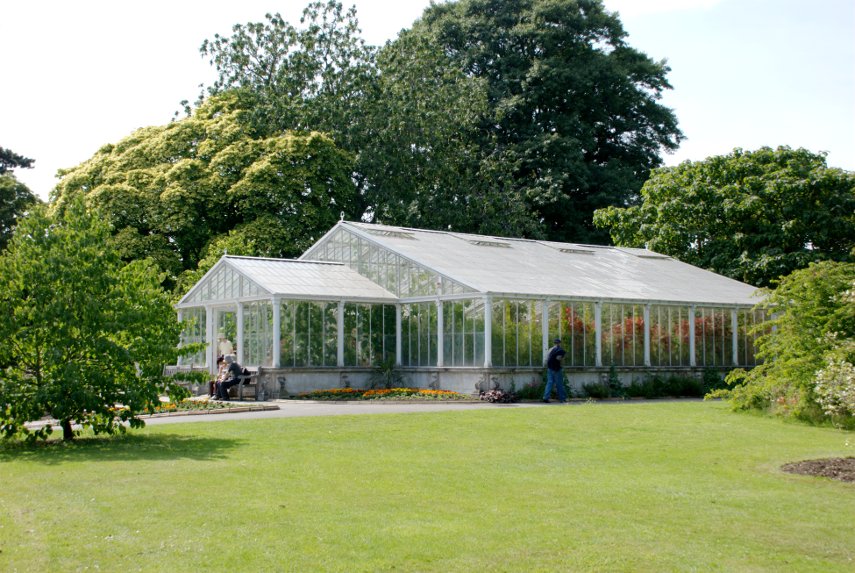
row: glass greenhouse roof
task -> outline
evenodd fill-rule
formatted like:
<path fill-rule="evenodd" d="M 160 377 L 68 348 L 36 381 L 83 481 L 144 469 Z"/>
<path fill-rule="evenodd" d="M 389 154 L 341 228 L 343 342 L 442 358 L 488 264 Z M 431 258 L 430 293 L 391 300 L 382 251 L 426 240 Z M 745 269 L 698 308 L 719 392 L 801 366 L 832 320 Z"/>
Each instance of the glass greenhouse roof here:
<path fill-rule="evenodd" d="M 440 274 L 483 293 L 515 296 L 556 297 L 688 303 L 716 305 L 753 305 L 757 303 L 756 288 L 732 279 L 707 271 L 648 250 L 471 235 L 453 232 L 433 231 L 342 221 L 307 252 L 303 258 L 311 258 L 312 252 L 339 228 L 343 228 Z"/>
<path fill-rule="evenodd" d="M 232 301 L 238 299 L 268 298 L 275 295 L 284 298 L 324 300 L 345 300 L 380 302 L 394 302 L 398 299 L 392 294 L 348 267 L 339 263 L 309 262 L 281 259 L 230 256 L 226 255 L 178 302 L 177 308 L 197 306 L 201 304 Z"/>

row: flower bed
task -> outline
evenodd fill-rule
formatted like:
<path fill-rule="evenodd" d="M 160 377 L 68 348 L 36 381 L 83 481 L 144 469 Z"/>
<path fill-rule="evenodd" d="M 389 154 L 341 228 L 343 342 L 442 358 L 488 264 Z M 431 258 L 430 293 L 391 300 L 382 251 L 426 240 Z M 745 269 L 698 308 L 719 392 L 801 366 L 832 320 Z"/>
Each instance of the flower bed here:
<path fill-rule="evenodd" d="M 195 411 L 218 410 L 230 407 L 233 404 L 207 400 L 196 400 L 186 399 L 179 402 L 161 401 L 160 405 L 156 407 L 154 413 L 158 414 L 165 413 L 191 411 Z"/>
<path fill-rule="evenodd" d="M 471 399 L 469 396 L 452 391 L 412 388 L 369 389 L 335 388 L 301 393 L 295 396 L 296 399 L 313 400 L 381 400 L 440 401 L 463 400 Z"/>

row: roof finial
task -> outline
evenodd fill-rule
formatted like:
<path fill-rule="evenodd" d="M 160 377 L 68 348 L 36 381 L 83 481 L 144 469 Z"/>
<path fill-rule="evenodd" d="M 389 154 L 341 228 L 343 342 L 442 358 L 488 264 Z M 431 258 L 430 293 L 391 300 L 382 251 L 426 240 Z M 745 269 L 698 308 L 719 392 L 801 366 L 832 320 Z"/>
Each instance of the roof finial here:
<path fill-rule="evenodd" d="M 343 222 L 345 217 L 345 213 L 346 212 L 342 211 L 340 213 L 340 221 L 342 221 Z"/>

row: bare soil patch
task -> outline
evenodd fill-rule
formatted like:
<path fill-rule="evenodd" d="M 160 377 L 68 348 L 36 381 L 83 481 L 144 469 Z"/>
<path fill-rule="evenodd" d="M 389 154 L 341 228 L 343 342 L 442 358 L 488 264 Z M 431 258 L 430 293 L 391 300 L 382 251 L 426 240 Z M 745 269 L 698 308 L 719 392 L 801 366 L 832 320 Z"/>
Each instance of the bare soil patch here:
<path fill-rule="evenodd" d="M 802 461 L 785 464 L 781 469 L 786 472 L 793 473 L 816 476 L 825 477 L 842 481 L 855 483 L 855 457 L 848 457 L 844 458 L 832 458 Z"/>

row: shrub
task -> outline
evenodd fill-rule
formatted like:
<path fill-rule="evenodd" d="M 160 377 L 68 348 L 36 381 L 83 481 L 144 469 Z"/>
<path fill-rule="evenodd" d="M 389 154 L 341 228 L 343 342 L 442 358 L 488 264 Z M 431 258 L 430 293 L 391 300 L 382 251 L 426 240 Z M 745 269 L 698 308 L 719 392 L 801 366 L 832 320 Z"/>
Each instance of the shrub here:
<path fill-rule="evenodd" d="M 855 264 L 825 261 L 812 264 L 781 279 L 776 289 L 766 292 L 766 299 L 757 307 L 766 311 L 770 318 L 759 332 L 757 357 L 763 362 L 750 371 L 737 369 L 728 374 L 726 380 L 731 389 L 714 391 L 709 396 L 729 399 L 733 409 L 763 409 L 775 414 L 793 417 L 810 422 L 828 421 L 829 416 L 818 401 L 820 396 L 815 386 L 820 372 L 828 367 L 829 360 L 843 359 L 850 363 L 855 362 L 855 347 L 852 343 L 855 333 Z"/>
<path fill-rule="evenodd" d="M 486 392 L 481 392 L 479 396 L 480 400 L 487 401 L 491 403 L 510 403 L 518 401 L 518 396 L 512 391 L 505 391 L 498 387 Z"/>
<path fill-rule="evenodd" d="M 712 368 L 707 368 L 703 370 L 702 380 L 703 394 L 705 395 L 711 392 L 728 387 L 724 381 L 724 379 L 716 369 Z"/>
<path fill-rule="evenodd" d="M 403 386 L 404 378 L 396 364 L 393 356 L 376 364 L 373 368 L 369 380 L 369 384 L 372 389 L 377 387 L 389 389 L 390 388 Z"/>
<path fill-rule="evenodd" d="M 627 397 L 641 397 L 649 399 L 667 397 L 702 397 L 704 394 L 702 382 L 692 377 L 673 375 L 664 380 L 658 376 L 654 376 L 646 378 L 640 382 L 634 381 L 624 390 Z"/>
<path fill-rule="evenodd" d="M 533 381 L 525 385 L 519 390 L 516 393 L 519 399 L 539 400 L 542 399 L 546 384 L 545 380 L 538 381 Z"/>
<path fill-rule="evenodd" d="M 846 427 L 855 426 L 855 366 L 847 361 L 829 359 L 825 367 L 818 372 L 815 380 L 814 391 L 818 405 L 822 408 L 825 415 L 829 416 L 836 425 Z"/>
<path fill-rule="evenodd" d="M 609 395 L 613 397 L 622 397 L 626 395 L 626 391 L 619 378 L 616 369 L 614 365 L 611 365 L 609 370 L 608 383 Z"/>
<path fill-rule="evenodd" d="M 583 390 L 586 397 L 598 399 L 608 398 L 612 396 L 608 384 L 601 383 L 597 383 L 587 384 L 583 385 Z"/>

